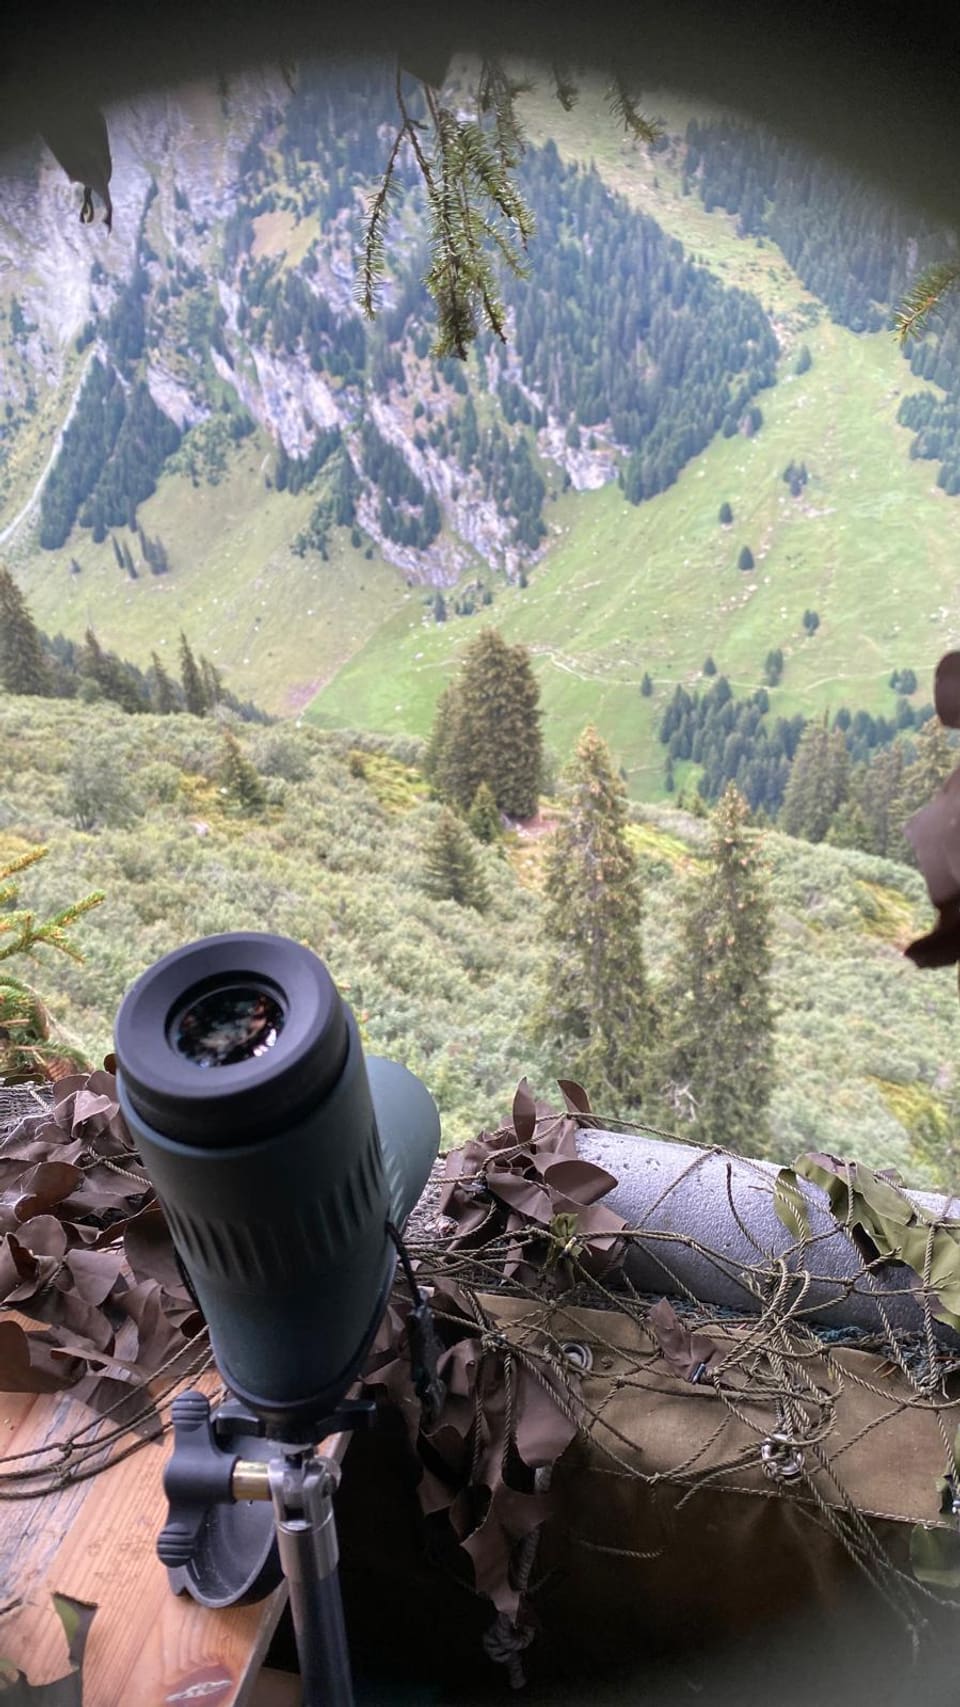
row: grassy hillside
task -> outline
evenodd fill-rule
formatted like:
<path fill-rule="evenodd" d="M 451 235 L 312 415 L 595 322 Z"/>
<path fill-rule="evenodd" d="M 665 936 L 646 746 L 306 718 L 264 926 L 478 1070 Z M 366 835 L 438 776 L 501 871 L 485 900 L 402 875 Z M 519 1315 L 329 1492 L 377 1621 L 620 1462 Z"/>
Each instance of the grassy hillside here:
<path fill-rule="evenodd" d="M 787 661 L 782 686 L 772 695 L 775 712 L 811 712 L 844 704 L 891 712 L 890 670 L 909 665 L 919 673 L 923 698 L 936 660 L 960 635 L 959 586 L 953 555 L 959 515 L 935 483 L 936 465 L 908 459 L 910 435 L 894 418 L 902 395 L 921 388 L 889 333 L 860 336 L 830 322 L 774 247 L 737 238 L 732 218 L 679 193 L 678 149 L 658 156 L 612 138 L 599 98 L 588 89 L 572 116 L 556 116 L 545 99 L 532 103 L 530 131 L 535 140 L 553 132 L 564 154 L 594 162 L 612 184 L 730 283 L 755 291 L 775 321 L 783 348 L 778 384 L 759 398 L 765 422 L 755 438 L 716 439 L 670 490 L 635 508 L 613 487 L 564 497 L 546 508 L 552 528 L 549 552 L 527 587 L 500 594 L 494 618 L 508 637 L 530 644 L 538 660 L 550 744 L 564 754 L 588 719 L 595 718 L 627 769 L 637 798 L 660 794 L 663 754 L 655 734 L 660 711 L 677 681 L 695 681 L 707 651 L 743 692 L 760 685 L 766 651 L 781 646 Z M 412 624 L 405 612 L 387 623 L 317 697 L 310 714 L 331 725 L 347 715 L 371 729 L 426 732 L 439 688 L 471 636 L 472 622 Z M 656 95 L 647 104 L 680 133 L 688 116 L 678 101 Z M 790 461 L 806 463 L 811 478 L 801 497 L 792 498 L 781 474 Z M 800 343 L 809 345 L 814 365 L 800 377 L 793 372 Z M 742 544 L 751 546 L 757 569 L 746 575 L 735 566 Z M 801 622 L 806 608 L 818 610 L 822 626 L 808 639 Z M 658 693 L 647 702 L 637 696 L 644 670 L 653 675 Z M 733 526 L 722 528 L 716 518 L 724 500 L 734 508 Z"/>
<path fill-rule="evenodd" d="M 161 538 L 170 556 L 171 574 L 157 579 L 144 571 L 135 582 L 119 572 L 109 538 L 98 546 L 88 531 L 77 530 L 62 551 L 12 555 L 39 625 L 79 638 L 91 622 L 104 644 L 145 666 L 152 648 L 175 657 L 179 629 L 223 669 L 230 688 L 277 713 L 297 712 L 392 612 L 405 608 L 411 597 L 402 577 L 375 555 L 371 561 L 351 545 L 347 529 L 332 532 L 327 563 L 315 551 L 301 558 L 289 549 L 316 502 L 316 495 L 267 492 L 263 477 L 273 464 L 276 451 L 257 433 L 232 453 L 218 485 L 194 484 L 185 474 L 165 473 L 154 496 L 140 507 L 140 522 L 148 536 Z M 70 573 L 71 556 L 80 564 L 81 574 Z"/>
<path fill-rule="evenodd" d="M 482 852 L 494 900 L 485 916 L 432 900 L 423 889 L 423 848 L 436 812 L 404 746 L 349 762 L 353 737 L 314 730 L 240 729 L 241 741 L 267 777 L 273 803 L 259 822 L 232 816 L 217 780 L 221 741 L 216 725 L 188 718 L 128 718 L 110 708 L 0 698 L 0 742 L 6 760 L 0 790 L 0 859 L 43 841 L 53 850 L 23 881 L 23 899 L 43 911 L 100 885 L 108 900 L 77 927 L 86 965 L 51 960 L 36 976 L 57 1017 L 94 1057 L 109 1048 L 112 1018 L 127 983 L 157 957 L 193 937 L 229 929 L 268 928 L 304 941 L 321 953 L 358 1013 L 369 1049 L 393 1055 L 422 1075 L 441 1106 L 446 1143 L 459 1141 L 502 1115 L 523 1072 L 544 1095 L 566 1066 L 531 1043 L 526 1031 L 538 980 L 539 872 L 544 842 L 516 841 L 505 859 Z M 958 1018 L 953 974 L 918 974 L 902 956 L 902 947 L 930 918 L 921 879 L 907 867 L 770 835 L 766 842 L 775 907 L 779 1081 L 773 1106 L 774 1151 L 784 1159 L 811 1145 L 900 1168 L 913 1179 L 933 1181 L 952 1166 L 945 1106 L 953 1081 Z M 676 938 L 678 886 L 701 855 L 705 824 L 673 808 L 641 810 L 632 832 L 647 887 L 646 948 L 655 977 L 667 967 Z M 125 828 L 74 829 L 71 772 L 79 753 L 116 783 L 131 818 Z"/>
<path fill-rule="evenodd" d="M 765 423 L 755 438 L 717 439 L 668 492 L 634 509 L 615 490 L 560 494 L 544 506 L 550 530 L 547 554 L 525 590 L 500 587 L 489 614 L 436 626 L 400 572 L 350 546 L 345 530 L 332 530 L 329 560 L 291 555 L 289 544 L 306 522 L 314 497 L 266 491 L 274 450 L 259 433 L 232 450 L 220 484 L 193 486 L 187 475 L 168 473 L 141 512 L 143 528 L 166 544 L 174 572 L 129 582 L 117 570 L 111 545 L 77 531 L 62 552 L 40 552 L 22 528 L 7 549 L 42 625 L 78 636 L 93 621 L 104 642 L 145 664 L 151 647 L 173 648 L 180 627 L 224 669 L 232 690 L 286 714 L 309 704 L 319 723 L 424 734 L 440 688 L 479 621 L 489 618 L 534 649 L 544 690 L 548 743 L 563 755 L 589 716 L 595 716 L 628 771 L 636 798 L 659 795 L 663 754 L 654 736 L 660 707 L 676 681 L 694 678 L 708 650 L 739 688 L 756 686 L 767 649 L 782 646 L 788 661 L 774 711 L 817 710 L 844 701 L 873 710 L 892 710 L 891 669 L 916 668 L 925 697 L 928 668 L 956 637 L 957 577 L 952 565 L 958 511 L 933 484 L 937 465 L 908 460 L 910 434 L 894 422 L 900 396 L 919 387 L 889 334 L 860 337 L 832 324 L 772 244 L 738 238 L 732 218 L 681 193 L 681 137 L 690 111 L 678 98 L 654 93 L 644 105 L 664 116 L 673 142 L 655 155 L 621 138 L 598 89 L 588 83 L 568 116 L 542 91 L 523 102 L 531 142 L 554 136 L 565 156 L 596 165 L 613 188 L 660 223 L 725 282 L 754 291 L 772 317 L 783 345 L 779 383 L 760 397 Z M 8 515 L 26 500 L 49 454 L 55 409 L 48 399 L 17 447 Z M 256 221 L 255 250 L 261 255 L 291 242 L 280 210 Z M 811 477 L 801 498 L 792 499 L 780 475 L 790 461 L 805 461 Z M 814 366 L 800 378 L 792 372 L 800 341 L 810 344 Z M 758 566 L 747 576 L 735 568 L 740 546 L 750 544 Z M 809 640 L 800 620 L 808 607 L 819 611 L 822 626 Z M 636 687 L 647 669 L 658 684 L 653 700 L 640 700 Z M 736 521 L 725 531 L 715 519 L 724 500 L 732 504 Z M 298 245 L 314 230 L 308 219 L 295 230 Z M 557 490 L 560 472 L 548 462 L 543 469 Z"/>

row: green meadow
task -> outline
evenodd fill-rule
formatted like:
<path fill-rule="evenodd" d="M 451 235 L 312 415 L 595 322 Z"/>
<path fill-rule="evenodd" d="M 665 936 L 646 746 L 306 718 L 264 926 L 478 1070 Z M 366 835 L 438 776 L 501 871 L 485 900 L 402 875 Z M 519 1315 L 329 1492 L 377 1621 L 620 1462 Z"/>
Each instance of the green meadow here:
<path fill-rule="evenodd" d="M 935 465 L 909 460 L 909 435 L 895 420 L 899 398 L 917 385 L 889 335 L 857 336 L 824 320 L 804 333 L 814 364 L 802 377 L 792 373 L 798 339 L 784 356 L 777 385 L 760 396 L 764 424 L 754 437 L 717 438 L 668 491 L 637 507 L 626 504 L 615 485 L 547 501 L 550 543 L 527 588 L 503 589 L 490 612 L 437 625 L 423 606 L 397 611 L 319 693 L 309 711 L 327 726 L 347 722 L 384 732 L 427 733 L 438 692 L 482 620 L 494 620 L 508 638 L 531 646 L 542 687 L 548 744 L 564 755 L 585 723 L 595 720 L 630 775 L 632 792 L 643 798 L 659 792 L 662 754 L 655 732 L 660 710 L 677 682 L 695 684 L 707 652 L 744 694 L 760 685 L 766 652 L 779 646 L 786 656 L 783 683 L 772 695 L 774 711 L 808 713 L 847 704 L 876 712 L 893 710 L 890 670 L 908 665 L 918 672 L 924 697 L 936 659 L 958 638 L 958 512 L 934 485 Z M 794 499 L 781 475 L 789 462 L 806 462 L 810 482 Z M 736 568 L 741 546 L 750 545 L 757 567 L 747 574 Z M 801 619 L 808 608 L 820 613 L 820 628 L 808 638 Z M 656 684 L 653 699 L 641 699 L 638 685 L 647 670 Z M 716 518 L 724 500 L 734 509 L 734 523 L 725 529 Z"/>

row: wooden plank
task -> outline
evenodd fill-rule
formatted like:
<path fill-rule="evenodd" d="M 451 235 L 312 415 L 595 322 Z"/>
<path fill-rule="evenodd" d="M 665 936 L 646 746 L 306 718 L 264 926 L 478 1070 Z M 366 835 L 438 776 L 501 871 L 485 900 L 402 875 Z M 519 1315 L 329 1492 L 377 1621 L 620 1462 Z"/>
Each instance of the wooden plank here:
<path fill-rule="evenodd" d="M 51 1681 L 67 1672 L 66 1643 L 50 1594 L 59 1591 L 99 1605 L 88 1639 L 84 1669 L 84 1707 L 169 1707 L 198 1702 L 204 1707 L 245 1707 L 287 1596 L 285 1584 L 263 1603 L 214 1611 L 170 1591 L 166 1571 L 155 1555 L 156 1536 L 167 1514 L 160 1477 L 170 1448 L 170 1439 L 144 1445 L 128 1458 L 92 1478 L 39 1498 L 0 1502 L 0 1656 L 24 1670 L 32 1684 Z M 66 1396 L 0 1395 L 0 1455 L 33 1450 L 89 1421 L 91 1414 Z M 323 1443 L 324 1454 L 341 1459 L 348 1438 L 340 1435 Z"/>

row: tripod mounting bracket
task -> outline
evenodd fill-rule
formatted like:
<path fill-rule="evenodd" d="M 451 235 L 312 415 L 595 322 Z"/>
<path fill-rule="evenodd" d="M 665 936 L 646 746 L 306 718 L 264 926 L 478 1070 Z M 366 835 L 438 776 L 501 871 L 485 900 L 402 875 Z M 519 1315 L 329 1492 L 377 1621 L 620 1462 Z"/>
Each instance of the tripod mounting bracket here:
<path fill-rule="evenodd" d="M 372 1426 L 377 1413 L 373 1401 L 345 1400 L 335 1411 L 311 1424 L 307 1439 L 291 1443 L 270 1442 L 270 1460 L 266 1459 L 261 1445 L 254 1459 L 250 1449 L 254 1443 L 265 1442 L 265 1426 L 233 1398 L 213 1412 L 207 1396 L 191 1389 L 173 1401 L 174 1448 L 164 1474 L 164 1489 L 169 1505 L 168 1519 L 158 1538 L 157 1553 L 162 1562 L 172 1570 L 188 1569 L 204 1546 L 213 1508 L 239 1500 L 296 1500 L 295 1487 L 299 1486 L 316 1444 L 330 1435 Z"/>

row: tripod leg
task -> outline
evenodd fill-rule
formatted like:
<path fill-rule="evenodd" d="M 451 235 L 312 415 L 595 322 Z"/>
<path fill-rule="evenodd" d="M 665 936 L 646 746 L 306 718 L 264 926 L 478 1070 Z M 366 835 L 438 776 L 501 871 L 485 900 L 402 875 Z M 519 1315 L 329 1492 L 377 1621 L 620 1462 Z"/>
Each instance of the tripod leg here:
<path fill-rule="evenodd" d="M 303 1689 L 303 1707 L 353 1707 L 353 1694 L 338 1571 L 338 1547 L 332 1498 L 339 1477 L 330 1466 L 311 1458 L 302 1464 L 290 1460 L 271 1463 L 270 1477 L 277 1522 L 278 1552 L 287 1581 Z"/>

